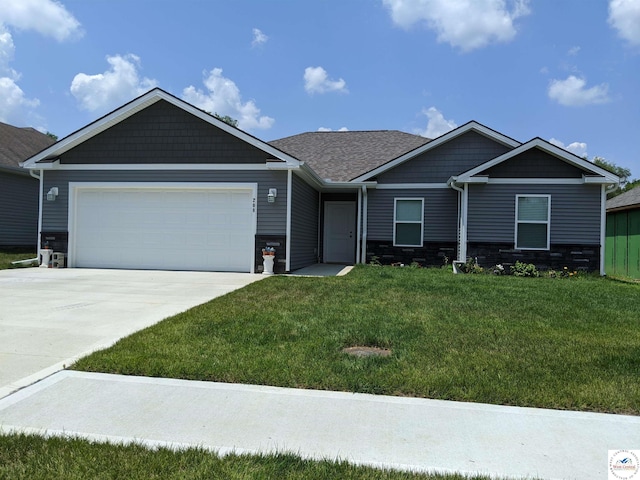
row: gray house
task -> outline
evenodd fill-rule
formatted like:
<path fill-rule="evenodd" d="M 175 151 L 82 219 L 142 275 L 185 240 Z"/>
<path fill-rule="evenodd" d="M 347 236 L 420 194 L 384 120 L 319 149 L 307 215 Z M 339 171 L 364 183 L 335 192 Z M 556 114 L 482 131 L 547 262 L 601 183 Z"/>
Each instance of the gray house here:
<path fill-rule="evenodd" d="M 67 253 L 70 267 L 208 270 L 258 272 L 262 267 L 261 249 L 268 245 L 276 248 L 276 271 L 288 272 L 316 263 L 365 263 L 375 254 L 385 263 L 415 261 L 425 265 L 441 265 L 445 256 L 450 259 L 475 257 L 484 264 L 509 263 L 519 259 L 543 266 L 565 265 L 603 271 L 602 247 L 604 243 L 605 187 L 618 182 L 617 176 L 538 138 L 523 144 L 473 121 L 433 140 L 395 131 L 306 133 L 268 143 L 237 129 L 159 89 L 154 89 L 30 158 L 23 167 L 37 171 L 42 183 L 41 236 L 53 249 Z"/>
<path fill-rule="evenodd" d="M 38 242 L 38 195 L 39 182 L 26 171 L 20 167 L 20 163 L 31 156 L 54 143 L 53 139 L 32 128 L 20 128 L 0 122 L 0 247 L 17 247 L 34 248 Z"/>

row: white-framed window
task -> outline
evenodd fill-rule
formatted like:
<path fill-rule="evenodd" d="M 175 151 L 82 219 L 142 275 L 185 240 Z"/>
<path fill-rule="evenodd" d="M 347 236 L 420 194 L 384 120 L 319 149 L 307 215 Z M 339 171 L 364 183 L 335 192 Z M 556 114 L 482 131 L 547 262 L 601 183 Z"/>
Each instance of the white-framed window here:
<path fill-rule="evenodd" d="M 530 194 L 532 195 L 516 195 L 516 214 L 515 237 L 515 249 L 540 250 L 548 250 L 550 246 L 550 229 L 551 199 L 551 195 Z"/>
<path fill-rule="evenodd" d="M 423 247 L 423 235 L 424 227 L 423 223 L 424 215 L 424 198 L 394 198 L 394 246 L 419 247 Z"/>

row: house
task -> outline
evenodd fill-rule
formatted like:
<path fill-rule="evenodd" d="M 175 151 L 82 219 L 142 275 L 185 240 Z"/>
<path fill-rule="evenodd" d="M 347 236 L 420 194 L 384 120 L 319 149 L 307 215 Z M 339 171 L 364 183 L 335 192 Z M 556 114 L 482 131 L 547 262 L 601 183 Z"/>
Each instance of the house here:
<path fill-rule="evenodd" d="M 15 247 L 35 248 L 38 242 L 38 192 L 39 184 L 37 180 L 30 176 L 28 171 L 20 168 L 20 163 L 31 156 L 54 143 L 54 139 L 31 128 L 20 128 L 0 122 L 0 248 Z"/>
<path fill-rule="evenodd" d="M 606 203 L 607 216 L 606 229 L 606 264 L 605 269 L 607 274 L 635 278 L 640 278 L 640 187 L 636 187 L 630 190 L 610 199 Z"/>
<path fill-rule="evenodd" d="M 619 180 L 616 176 L 537 137 L 524 144 L 473 121 L 432 140 L 400 132 L 315 132 L 266 143 L 161 90 L 156 88 L 65 138 L 23 163 L 25 168 L 38 172 L 42 184 L 41 241 L 68 255 L 68 266 L 77 267 L 207 270 L 258 272 L 262 268 L 262 247 L 276 248 L 275 272 L 288 272 L 316 263 L 361 263 L 376 256 L 386 263 L 399 262 L 441 266 L 444 259 L 475 257 L 484 264 L 522 260 L 544 266 L 564 265 L 603 271 L 605 189 Z"/>

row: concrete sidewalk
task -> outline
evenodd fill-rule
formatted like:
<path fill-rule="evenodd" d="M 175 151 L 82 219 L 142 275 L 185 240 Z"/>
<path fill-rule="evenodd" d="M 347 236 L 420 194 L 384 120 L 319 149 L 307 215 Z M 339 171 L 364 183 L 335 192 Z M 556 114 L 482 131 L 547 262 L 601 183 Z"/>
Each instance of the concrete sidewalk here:
<path fill-rule="evenodd" d="M 200 446 L 220 452 L 291 452 L 307 458 L 343 459 L 354 463 L 409 470 L 485 474 L 501 478 L 523 478 L 599 480 L 607 478 L 607 450 L 640 448 L 640 417 L 498 406 L 422 399 L 281 388 L 63 371 L 0 400 L 0 430 L 7 432 L 21 431 L 78 436 L 101 441 L 138 442 L 154 446 Z"/>

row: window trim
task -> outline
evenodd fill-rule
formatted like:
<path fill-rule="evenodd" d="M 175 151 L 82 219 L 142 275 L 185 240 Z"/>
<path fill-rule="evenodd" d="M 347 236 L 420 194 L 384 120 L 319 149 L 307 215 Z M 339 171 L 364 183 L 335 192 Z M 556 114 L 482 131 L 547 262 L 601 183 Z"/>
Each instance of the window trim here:
<path fill-rule="evenodd" d="M 546 251 L 550 250 L 551 203 L 551 194 L 517 194 L 515 201 L 515 227 L 514 248 L 517 250 L 529 250 Z M 547 198 L 547 221 L 521 221 L 518 219 L 519 201 L 520 198 L 533 198 L 531 197 L 540 198 Z M 530 247 L 522 246 L 518 245 L 518 228 L 521 223 L 524 224 L 544 224 L 547 226 L 546 235 L 546 247 L 542 248 Z"/>
<path fill-rule="evenodd" d="M 394 200 L 393 225 L 393 247 L 423 247 L 424 241 L 424 197 L 395 197 Z M 398 201 L 421 201 L 421 216 L 420 221 L 397 221 L 397 207 Z M 397 224 L 417 224 L 420 223 L 420 244 L 401 244 L 396 242 L 397 234 Z"/>

